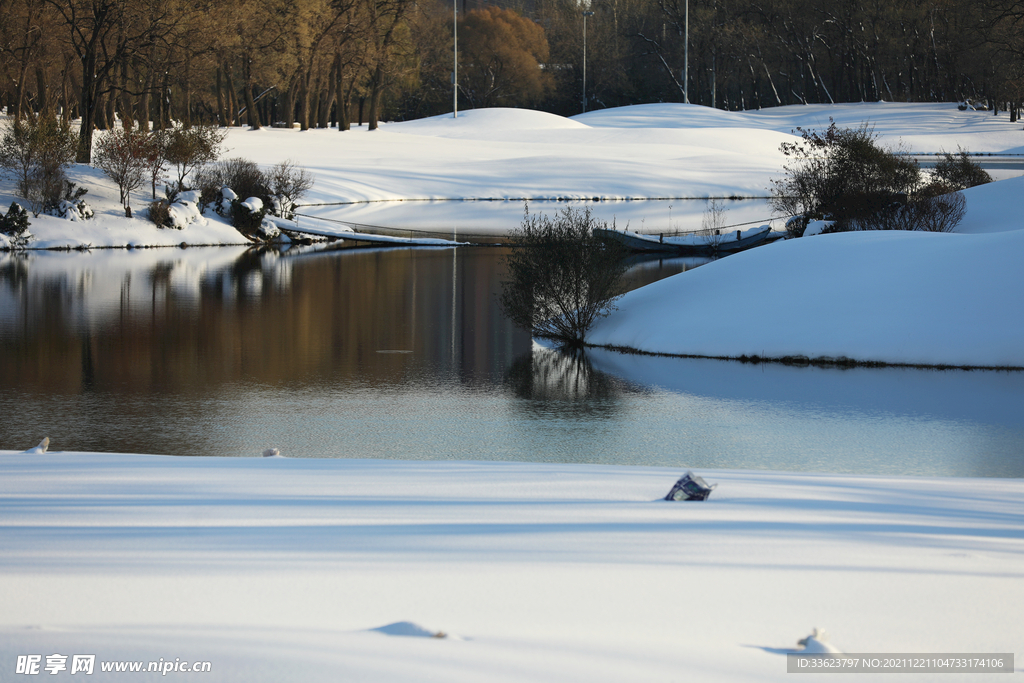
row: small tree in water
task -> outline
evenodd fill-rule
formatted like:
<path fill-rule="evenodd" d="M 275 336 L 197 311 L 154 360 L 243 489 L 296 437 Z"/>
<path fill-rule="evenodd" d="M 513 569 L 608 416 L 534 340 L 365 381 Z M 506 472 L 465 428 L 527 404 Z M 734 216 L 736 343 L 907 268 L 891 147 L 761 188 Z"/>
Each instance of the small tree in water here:
<path fill-rule="evenodd" d="M 625 247 L 594 233 L 595 228 L 608 228 L 607 224 L 594 219 L 589 208 L 582 210 L 566 207 L 553 220 L 544 215 L 530 215 L 528 208 L 521 227 L 512 234 L 513 247 L 505 260 L 509 280 L 503 281 L 500 302 L 503 313 L 518 326 L 530 330 L 534 336 L 553 340 L 565 346 L 578 348 L 585 345 L 585 335 L 596 320 L 614 310 L 613 302 L 624 293 L 621 280 L 627 268 Z"/>

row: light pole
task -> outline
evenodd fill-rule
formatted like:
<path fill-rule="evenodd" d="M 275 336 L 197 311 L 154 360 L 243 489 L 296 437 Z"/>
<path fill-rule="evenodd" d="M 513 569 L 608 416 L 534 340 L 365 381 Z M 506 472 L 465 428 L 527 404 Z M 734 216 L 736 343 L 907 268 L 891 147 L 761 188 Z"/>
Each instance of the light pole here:
<path fill-rule="evenodd" d="M 684 94 L 684 103 L 689 104 L 688 93 L 688 0 L 686 0 L 684 14 L 684 82 L 683 86 Z"/>
<path fill-rule="evenodd" d="M 452 77 L 453 91 L 453 118 L 457 118 L 458 114 L 457 103 L 457 56 L 458 52 L 457 47 L 457 4 L 458 0 L 453 0 L 453 28 L 454 50 L 454 56 Z"/>
<path fill-rule="evenodd" d="M 583 66 L 582 77 L 582 112 L 586 114 L 587 108 L 586 85 L 586 42 L 587 30 L 586 32 L 587 17 L 595 15 L 593 11 L 584 10 L 582 13 L 583 19 Z"/>

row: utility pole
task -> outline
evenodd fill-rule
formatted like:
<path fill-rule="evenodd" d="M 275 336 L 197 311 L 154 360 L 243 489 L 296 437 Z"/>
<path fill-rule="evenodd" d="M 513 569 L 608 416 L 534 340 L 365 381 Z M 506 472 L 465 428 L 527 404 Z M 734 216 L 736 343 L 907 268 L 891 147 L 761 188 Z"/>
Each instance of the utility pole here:
<path fill-rule="evenodd" d="M 689 104 L 688 93 L 688 0 L 685 1 L 684 19 L 684 82 L 683 86 L 684 94 L 684 102 Z"/>
<path fill-rule="evenodd" d="M 458 70 L 457 65 L 458 56 L 457 43 L 457 4 L 458 0 L 453 0 L 453 29 L 454 51 L 454 56 L 452 77 L 453 93 L 453 118 L 457 119 L 458 115 L 457 98 L 457 74 Z"/>
<path fill-rule="evenodd" d="M 583 64 L 582 99 L 582 112 L 586 114 L 587 108 L 586 83 L 586 58 L 587 54 L 586 45 L 587 31 L 586 27 L 587 23 L 587 17 L 595 15 L 593 11 L 588 11 L 584 10 L 582 13 L 583 17 Z"/>

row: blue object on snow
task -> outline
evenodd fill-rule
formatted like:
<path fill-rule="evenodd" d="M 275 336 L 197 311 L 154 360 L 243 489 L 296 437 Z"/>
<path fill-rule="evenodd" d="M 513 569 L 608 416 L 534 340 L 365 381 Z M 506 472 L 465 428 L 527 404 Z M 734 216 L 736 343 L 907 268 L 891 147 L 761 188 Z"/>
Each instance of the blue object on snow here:
<path fill-rule="evenodd" d="M 699 476 L 695 475 L 692 471 L 688 471 L 683 477 L 676 482 L 664 500 L 672 501 L 689 500 L 706 500 L 717 484 L 709 485 Z"/>

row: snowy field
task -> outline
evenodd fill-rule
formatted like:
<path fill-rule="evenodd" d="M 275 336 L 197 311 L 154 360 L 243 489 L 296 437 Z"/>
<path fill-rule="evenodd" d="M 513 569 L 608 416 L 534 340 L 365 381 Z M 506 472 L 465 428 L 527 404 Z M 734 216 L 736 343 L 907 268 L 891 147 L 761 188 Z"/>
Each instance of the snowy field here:
<path fill-rule="evenodd" d="M 10 681 L 18 654 L 96 654 L 96 672 L 89 680 L 123 680 L 126 675 L 100 672 L 100 662 L 210 661 L 211 674 L 167 673 L 166 680 L 267 681 L 788 681 L 785 654 L 816 627 L 827 630 L 832 647 L 848 653 L 1013 652 L 1024 639 L 1018 606 L 1024 602 L 1024 484 L 1021 480 L 864 477 L 733 471 L 699 473 L 718 486 L 706 502 L 661 502 L 680 471 L 659 468 L 459 462 L 416 462 L 266 458 L 185 458 L 75 453 L 35 455 L 0 452 L 0 679 Z M 982 675 L 943 675 L 942 681 L 988 680 Z M 154 673 L 133 680 L 166 679 Z"/>
<path fill-rule="evenodd" d="M 958 111 L 955 103 L 935 104 L 876 103 L 777 107 L 754 112 L 728 112 L 695 105 L 651 104 L 592 112 L 571 119 L 529 110 L 488 109 L 385 125 L 375 132 L 357 128 L 340 134 L 337 130 L 232 129 L 227 136 L 225 157 L 245 157 L 267 166 L 291 159 L 312 171 L 317 182 L 304 203 L 345 205 L 307 207 L 300 213 L 364 225 L 429 230 L 441 233 L 505 233 L 521 222 L 524 199 L 537 200 L 592 200 L 597 217 L 644 232 L 698 230 L 706 197 L 766 197 L 785 160 L 778 145 L 794 139 L 794 128 L 824 129 L 832 116 L 840 125 L 854 127 L 868 122 L 884 143 L 919 155 L 963 148 L 979 154 L 1024 155 L 1024 131 L 1004 114 Z M 124 219 L 115 186 L 96 169 L 75 167 L 71 179 L 90 189 L 87 198 L 97 211 L 95 220 L 73 225 L 43 217 L 32 221 L 38 246 L 222 244 L 242 242 L 236 231 L 215 217 L 181 231 L 158 230 L 144 219 Z M 726 213 L 727 224 L 766 221 L 772 217 L 764 205 L 754 203 Z M 0 183 L 0 207 L 13 200 L 11 182 Z M 133 206 L 139 213 L 151 199 L 148 191 L 134 194 Z M 996 178 L 1024 175 L 1024 159 L 1019 168 L 995 171 Z M 338 224 L 304 218 L 321 228 Z"/>

